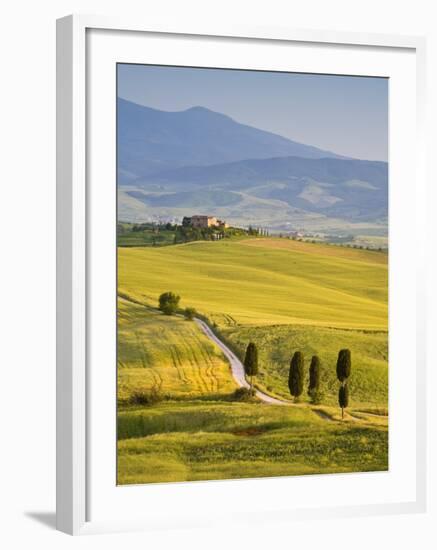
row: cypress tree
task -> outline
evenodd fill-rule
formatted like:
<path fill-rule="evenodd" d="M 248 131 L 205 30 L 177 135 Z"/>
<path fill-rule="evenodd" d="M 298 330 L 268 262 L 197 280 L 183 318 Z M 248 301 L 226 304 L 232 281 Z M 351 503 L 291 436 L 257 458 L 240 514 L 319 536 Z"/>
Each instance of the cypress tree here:
<path fill-rule="evenodd" d="M 342 420 L 344 417 L 344 408 L 348 407 L 349 399 L 349 390 L 347 384 L 347 382 L 351 372 L 351 353 L 349 349 L 343 349 L 339 351 L 337 363 L 337 379 L 341 382 L 341 386 L 339 390 L 339 404 L 342 410 Z"/>
<path fill-rule="evenodd" d="M 290 393 L 295 399 L 296 402 L 303 391 L 304 373 L 304 358 L 302 352 L 296 351 L 293 356 L 290 363 L 289 379 L 288 382 Z"/>
<path fill-rule="evenodd" d="M 313 356 L 311 360 L 309 371 L 309 378 L 308 395 L 312 398 L 313 402 L 317 397 L 318 392 L 319 388 L 320 374 L 320 360 L 318 356 Z"/>
<path fill-rule="evenodd" d="M 247 347 L 244 360 L 244 364 L 245 374 L 250 377 L 250 393 L 253 394 L 253 376 L 256 376 L 258 372 L 258 353 L 257 348 L 255 343 L 250 342 Z"/>
<path fill-rule="evenodd" d="M 339 404 L 342 410 L 342 419 L 344 419 L 344 409 L 348 407 L 349 401 L 349 391 L 347 383 L 344 383 L 339 389 L 339 394 L 338 398 Z"/>
<path fill-rule="evenodd" d="M 338 354 L 337 367 L 337 376 L 338 380 L 342 383 L 349 378 L 351 370 L 351 353 L 349 349 L 341 349 Z"/>

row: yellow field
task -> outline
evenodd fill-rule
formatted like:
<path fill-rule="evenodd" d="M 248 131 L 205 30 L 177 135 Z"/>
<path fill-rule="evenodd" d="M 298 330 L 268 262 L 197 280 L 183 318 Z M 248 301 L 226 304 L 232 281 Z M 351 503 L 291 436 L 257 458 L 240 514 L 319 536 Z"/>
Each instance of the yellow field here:
<path fill-rule="evenodd" d="M 168 247 L 119 248 L 119 292 L 142 302 L 156 304 L 160 293 L 170 290 L 182 296 L 182 306 L 193 306 L 221 325 L 255 325 L 294 324 L 357 329 L 387 330 L 388 298 L 387 256 L 382 253 L 268 238 L 233 241 L 207 242 L 201 241 Z"/>
<path fill-rule="evenodd" d="M 165 247 L 120 248 L 118 252 L 119 296 L 118 333 L 118 484 L 126 484 L 365 471 L 387 470 L 388 464 L 388 343 L 387 322 L 388 302 L 387 256 L 383 253 L 269 238 L 237 241 L 199 242 Z M 295 349 L 303 351 L 305 358 L 305 389 L 308 383 L 308 366 L 311 355 L 318 354 L 321 360 L 321 405 L 311 406 L 305 390 L 300 404 L 287 407 L 262 403 L 241 403 L 232 395 L 236 387 L 228 364 L 217 347 L 204 334 L 197 325 L 178 316 L 165 316 L 156 310 L 159 294 L 170 290 L 181 296 L 181 307 L 193 306 L 215 323 L 241 357 L 249 341 L 257 342 L 260 363 L 256 383 L 262 391 L 290 399 L 287 382 L 290 358 Z M 350 384 L 351 397 L 346 420 L 342 421 L 337 403 L 338 385 L 335 368 L 338 350 L 343 347 L 351 348 L 353 363 Z M 160 391 L 162 401 L 144 405 L 129 399 L 137 392 L 149 392 L 154 388 Z"/>
<path fill-rule="evenodd" d="M 267 238 L 258 238 L 256 239 L 248 239 L 240 241 L 243 245 L 265 248 L 286 250 L 322 257 L 329 256 L 327 257 L 343 258 L 349 260 L 375 264 L 375 262 L 386 266 L 387 260 L 387 255 L 374 251 L 370 251 L 315 243 L 311 243 L 281 238 L 277 239 Z"/>
<path fill-rule="evenodd" d="M 236 387 L 230 372 L 230 368 L 219 348 L 206 337 L 195 323 L 176 316 L 170 317 L 126 300 L 119 298 L 118 306 L 118 396 L 120 401 L 126 400 L 135 392 L 145 392 L 154 387 L 164 394 L 171 394 L 171 397 L 230 394 Z"/>

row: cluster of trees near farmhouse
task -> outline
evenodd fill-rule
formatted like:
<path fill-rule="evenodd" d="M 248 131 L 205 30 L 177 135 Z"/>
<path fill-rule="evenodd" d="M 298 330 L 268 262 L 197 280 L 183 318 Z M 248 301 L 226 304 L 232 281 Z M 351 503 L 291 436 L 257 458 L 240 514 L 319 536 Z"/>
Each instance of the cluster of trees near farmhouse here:
<path fill-rule="evenodd" d="M 164 246 L 202 240 L 207 241 L 214 241 L 236 237 L 253 236 L 269 236 L 269 232 L 263 228 L 258 228 L 250 226 L 248 228 L 232 227 L 218 227 L 214 226 L 201 228 L 185 224 L 180 224 L 168 222 L 166 223 L 147 222 L 134 224 L 124 223 L 118 223 L 117 228 L 118 242 L 119 246 L 132 246 L 132 242 L 139 243 L 143 246 Z M 133 233 L 143 237 L 138 240 L 132 241 L 129 238 Z"/>
<path fill-rule="evenodd" d="M 250 227 L 247 229 L 235 227 L 218 228 L 214 226 L 204 228 L 200 228 L 184 225 L 174 225 L 174 244 L 184 243 L 201 240 L 219 240 L 224 238 L 241 237 L 246 235 L 255 236 L 267 236 L 268 234 L 266 230 Z"/>
<path fill-rule="evenodd" d="M 338 398 L 339 405 L 342 411 L 342 418 L 344 418 L 344 409 L 348 407 L 349 401 L 349 389 L 347 384 L 351 371 L 351 353 L 349 349 L 342 349 L 339 351 L 336 368 L 337 376 L 340 383 Z M 305 369 L 304 354 L 300 351 L 296 351 L 291 358 L 289 371 L 288 382 L 289 391 L 295 402 L 298 402 L 304 390 Z M 172 292 L 165 292 L 159 296 L 159 308 L 165 315 L 172 315 L 180 310 L 187 320 L 192 320 L 197 313 L 194 308 L 188 307 L 183 310 L 179 309 L 180 297 Z M 307 392 L 310 397 L 313 404 L 319 404 L 321 399 L 320 388 L 320 360 L 318 355 L 312 356 L 309 368 L 309 383 Z M 247 346 L 243 363 L 246 375 L 250 381 L 250 386 L 249 395 L 254 396 L 253 379 L 258 373 L 258 350 L 255 342 L 250 342 Z"/>
<path fill-rule="evenodd" d="M 351 371 L 351 353 L 349 349 L 342 349 L 339 351 L 336 368 L 337 376 L 340 383 L 338 398 L 339 405 L 342 411 L 342 418 L 344 418 L 344 409 L 348 407 L 349 401 L 349 389 L 347 384 Z M 289 391 L 295 402 L 298 402 L 304 390 L 305 368 L 304 357 L 302 351 L 296 351 L 291 358 L 289 371 L 288 382 Z M 312 403 L 316 404 L 320 402 L 321 397 L 319 388 L 320 384 L 320 360 L 318 355 L 312 356 L 309 368 L 309 382 L 307 392 L 311 399 Z M 254 395 L 253 384 L 253 377 L 258 374 L 258 351 L 255 343 L 250 342 L 247 347 L 244 360 L 244 365 L 246 376 L 248 376 L 250 381 L 250 394 Z"/>

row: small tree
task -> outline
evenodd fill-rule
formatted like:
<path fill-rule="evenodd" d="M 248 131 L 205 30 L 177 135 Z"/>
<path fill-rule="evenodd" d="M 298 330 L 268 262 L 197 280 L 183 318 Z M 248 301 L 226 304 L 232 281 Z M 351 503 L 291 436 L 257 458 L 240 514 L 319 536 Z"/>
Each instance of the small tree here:
<path fill-rule="evenodd" d="M 295 399 L 296 403 L 303 391 L 304 379 L 304 358 L 302 352 L 296 351 L 293 356 L 290 363 L 289 379 L 288 382 L 290 393 Z"/>
<path fill-rule="evenodd" d="M 339 381 L 343 383 L 345 381 L 349 378 L 351 370 L 351 353 L 349 349 L 341 349 L 338 354 L 337 367 L 337 377 Z"/>
<path fill-rule="evenodd" d="M 342 412 L 342 419 L 344 419 L 344 409 L 348 407 L 349 401 L 349 391 L 347 383 L 344 383 L 339 389 L 339 393 L 338 398 L 340 408 L 341 406 Z"/>
<path fill-rule="evenodd" d="M 349 392 L 347 382 L 351 372 L 351 353 L 349 349 L 343 349 L 339 351 L 337 363 L 337 379 L 341 382 L 341 386 L 339 390 L 339 404 L 342 410 L 342 420 L 344 417 L 344 408 L 348 407 L 349 399 Z"/>
<path fill-rule="evenodd" d="M 191 307 L 187 307 L 184 311 L 184 316 L 186 320 L 193 320 L 194 316 L 195 316 L 196 312 L 195 308 Z"/>
<path fill-rule="evenodd" d="M 258 373 L 258 353 L 257 348 L 255 343 L 250 342 L 247 347 L 244 360 L 244 364 L 245 374 L 250 377 L 250 388 L 251 396 L 253 393 L 253 376 L 256 376 Z"/>
<path fill-rule="evenodd" d="M 318 356 L 313 356 L 311 360 L 309 371 L 309 378 L 308 395 L 310 396 L 313 403 L 318 402 L 320 397 L 319 394 L 320 368 L 320 360 Z"/>
<path fill-rule="evenodd" d="M 164 314 L 169 315 L 174 314 L 177 310 L 179 305 L 180 297 L 172 292 L 166 292 L 161 294 L 159 298 L 159 308 Z"/>

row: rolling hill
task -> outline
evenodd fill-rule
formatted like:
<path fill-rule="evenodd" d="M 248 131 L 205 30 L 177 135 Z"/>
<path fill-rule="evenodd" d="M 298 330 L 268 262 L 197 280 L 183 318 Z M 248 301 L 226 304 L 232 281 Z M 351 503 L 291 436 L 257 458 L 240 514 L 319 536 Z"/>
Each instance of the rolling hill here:
<path fill-rule="evenodd" d="M 387 235 L 388 196 L 388 163 L 344 158 L 334 153 L 299 143 L 275 134 L 242 124 L 223 114 L 199 106 L 177 112 L 160 111 L 118 98 L 118 196 L 120 221 L 177 221 L 198 211 L 224 218 L 234 225 L 261 225 L 276 232 L 297 229 L 330 233 L 368 234 Z M 358 227 L 358 224 L 371 224 L 367 227 Z"/>
<path fill-rule="evenodd" d="M 253 325 L 299 324 L 352 329 L 387 330 L 387 255 L 377 252 L 343 249 L 329 246 L 303 243 L 281 239 L 246 239 L 241 241 L 197 242 L 167 247 L 131 248 L 120 248 L 118 252 L 119 272 L 119 292 L 141 302 L 156 304 L 159 295 L 169 289 L 184 297 L 183 307 L 189 305 L 211 317 L 219 324 L 226 323 L 228 318 L 238 324 Z M 288 248 L 280 248 L 283 242 Z"/>
<path fill-rule="evenodd" d="M 335 406 L 337 382 L 334 365 L 340 348 L 347 347 L 353 351 L 354 375 L 350 383 L 355 404 L 364 407 L 386 407 L 388 391 L 388 352 L 387 255 L 383 253 L 273 238 L 248 238 L 239 241 L 199 242 L 160 248 L 119 248 L 119 294 L 146 306 L 133 305 L 122 301 L 120 333 L 120 359 L 130 370 L 118 369 L 122 377 L 131 372 L 129 386 L 149 383 L 156 369 L 162 373 L 168 390 L 187 395 L 204 391 L 205 386 L 198 388 L 198 378 L 209 377 L 208 368 L 198 371 L 203 359 L 198 345 L 204 345 L 204 337 L 199 339 L 194 326 L 181 320 L 150 313 L 150 305 L 156 305 L 160 293 L 170 290 L 182 296 L 182 307 L 192 306 L 208 318 L 231 343 L 242 359 L 249 340 L 259 343 L 260 373 L 257 380 L 258 388 L 262 391 L 287 398 L 289 394 L 287 379 L 290 357 L 297 348 L 303 351 L 307 359 L 316 353 L 322 360 L 324 402 Z M 217 373 L 224 383 L 230 373 L 211 347 L 209 365 L 215 364 Z M 142 352 L 138 347 L 138 337 L 147 344 L 147 370 L 143 368 Z M 178 380 L 178 368 L 186 370 L 190 383 Z M 210 392 L 229 391 L 229 384 L 211 387 Z M 178 360 L 174 368 L 173 343 L 178 349 Z M 125 321 L 127 305 L 130 313 Z M 166 342 L 160 352 L 160 342 Z"/>
<path fill-rule="evenodd" d="M 126 191 L 129 195 L 141 201 L 146 205 L 155 209 L 171 206 L 178 207 L 217 207 L 231 205 L 234 214 L 240 208 L 244 209 L 244 195 L 267 201 L 280 201 L 290 207 L 356 222 L 363 221 L 386 220 L 388 203 L 388 167 L 384 162 L 326 158 L 313 159 L 296 157 L 281 157 L 269 159 L 254 159 L 204 167 L 195 166 L 164 172 L 146 179 L 142 190 Z M 160 185 L 161 192 L 156 191 L 155 185 Z M 153 184 L 152 188 L 147 186 L 147 182 Z"/>
<path fill-rule="evenodd" d="M 119 297 L 118 302 L 118 401 L 123 402 L 132 397 L 134 393 L 143 392 L 153 387 L 164 394 L 187 397 L 208 394 L 217 395 L 230 393 L 237 387 L 232 377 L 229 366 L 219 349 L 206 337 L 195 323 L 190 323 L 179 317 L 164 316 L 157 311 Z"/>
<path fill-rule="evenodd" d="M 122 248 L 118 249 L 119 331 L 118 484 L 126 484 L 343 472 L 388 470 L 388 416 L 387 254 L 272 238 L 250 238 L 239 241 L 198 242 L 159 248 Z M 229 368 L 218 350 L 193 323 L 178 317 L 166 317 L 148 306 L 157 304 L 159 294 L 169 290 L 181 294 L 181 307 L 194 306 L 215 325 L 215 331 L 232 343 L 238 355 L 243 355 L 249 341 L 256 341 L 259 351 L 259 370 L 255 386 L 272 395 L 290 397 L 287 383 L 290 358 L 295 349 L 303 351 L 306 363 L 305 388 L 308 382 L 308 366 L 311 355 L 318 354 L 321 360 L 321 405 L 310 405 L 305 390 L 300 403 L 287 406 L 238 401 L 233 392 L 235 387 Z M 338 384 L 335 366 L 338 350 L 344 346 L 352 350 L 353 366 L 349 383 L 351 395 L 347 418 L 342 422 L 337 402 Z M 156 385 L 161 386 L 165 399 L 152 405 L 142 406 L 128 400 L 134 391 L 148 391 Z"/>

